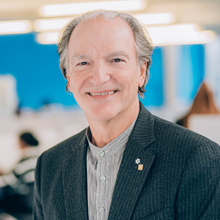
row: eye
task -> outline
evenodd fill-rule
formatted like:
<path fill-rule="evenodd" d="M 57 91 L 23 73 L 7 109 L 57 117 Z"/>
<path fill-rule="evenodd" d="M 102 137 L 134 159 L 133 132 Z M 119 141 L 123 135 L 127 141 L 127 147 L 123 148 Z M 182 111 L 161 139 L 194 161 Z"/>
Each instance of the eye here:
<path fill-rule="evenodd" d="M 81 62 L 81 63 L 76 64 L 82 66 L 84 65 L 87 65 L 89 63 L 85 62 Z"/>
<path fill-rule="evenodd" d="M 118 58 L 117 58 L 112 61 L 114 62 L 119 62 L 124 61 L 122 59 Z"/>

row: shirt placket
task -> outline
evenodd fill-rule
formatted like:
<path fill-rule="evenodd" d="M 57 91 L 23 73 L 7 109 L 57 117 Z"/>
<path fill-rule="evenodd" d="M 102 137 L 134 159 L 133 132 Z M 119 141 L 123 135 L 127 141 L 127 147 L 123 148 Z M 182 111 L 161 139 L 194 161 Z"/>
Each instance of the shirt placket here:
<path fill-rule="evenodd" d="M 107 164 L 106 162 L 107 158 L 104 151 L 100 151 L 98 154 L 98 158 L 97 173 L 97 189 L 96 204 L 97 216 L 97 220 L 106 220 L 107 218 L 106 208 L 106 204 L 105 200 L 106 200 L 105 196 L 107 192 L 106 191 L 106 185 L 105 187 L 106 181 L 106 168 Z"/>

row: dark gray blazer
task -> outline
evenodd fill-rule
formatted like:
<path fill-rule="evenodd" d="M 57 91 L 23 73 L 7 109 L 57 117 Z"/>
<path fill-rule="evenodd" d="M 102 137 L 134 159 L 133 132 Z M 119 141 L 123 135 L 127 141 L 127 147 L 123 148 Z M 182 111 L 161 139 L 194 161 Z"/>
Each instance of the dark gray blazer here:
<path fill-rule="evenodd" d="M 145 220 L 169 220 L 173 219 L 184 220 L 220 220 L 220 147 L 215 143 L 206 138 L 186 129 L 157 117 L 148 112 L 141 104 L 140 112 L 133 130 L 128 141 L 123 157 L 117 178 L 108 219 L 111 220 L 136 220 L 140 219 Z M 45 219 L 48 220 L 88 220 L 87 195 L 86 159 L 87 147 L 87 142 L 84 129 L 83 131 L 43 153 L 39 158 L 36 169 L 34 212 L 34 219 L 41 220 Z M 138 170 L 138 165 L 134 162 L 138 157 L 143 165 L 143 170 Z"/>

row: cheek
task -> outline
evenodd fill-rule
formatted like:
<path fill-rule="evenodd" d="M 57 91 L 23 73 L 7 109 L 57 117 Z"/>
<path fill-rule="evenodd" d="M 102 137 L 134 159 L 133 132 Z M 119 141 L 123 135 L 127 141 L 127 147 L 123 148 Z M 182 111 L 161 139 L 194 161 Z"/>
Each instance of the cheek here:
<path fill-rule="evenodd" d="M 71 92 L 74 92 L 72 91 L 74 87 L 75 78 L 74 80 L 73 74 L 69 74 L 68 77 L 68 87 Z"/>
<path fill-rule="evenodd" d="M 124 88 L 127 94 L 134 93 L 136 93 L 138 90 L 139 81 L 138 72 L 133 70 L 134 71 L 126 71 L 126 73 L 122 75 L 124 76 L 120 78 L 122 83 L 123 80 L 123 82 Z"/>
<path fill-rule="evenodd" d="M 82 85 L 83 83 L 83 78 L 79 75 L 81 74 L 71 73 L 69 79 L 69 90 L 73 93 L 77 93 Z"/>

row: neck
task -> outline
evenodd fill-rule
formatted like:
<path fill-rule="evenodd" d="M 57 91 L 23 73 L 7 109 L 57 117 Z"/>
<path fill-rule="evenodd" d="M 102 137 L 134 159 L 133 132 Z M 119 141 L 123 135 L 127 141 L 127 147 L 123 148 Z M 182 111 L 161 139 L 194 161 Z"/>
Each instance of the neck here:
<path fill-rule="evenodd" d="M 100 148 L 102 148 L 113 140 L 126 130 L 132 123 L 138 115 L 139 111 L 139 101 L 137 106 L 131 111 L 124 112 L 118 115 L 112 119 L 108 121 L 92 121 L 91 119 L 87 117 L 87 119 L 89 123 L 92 136 L 92 143 L 96 146 Z"/>

